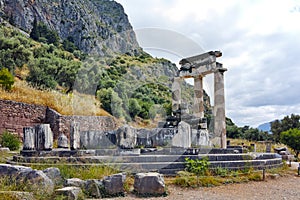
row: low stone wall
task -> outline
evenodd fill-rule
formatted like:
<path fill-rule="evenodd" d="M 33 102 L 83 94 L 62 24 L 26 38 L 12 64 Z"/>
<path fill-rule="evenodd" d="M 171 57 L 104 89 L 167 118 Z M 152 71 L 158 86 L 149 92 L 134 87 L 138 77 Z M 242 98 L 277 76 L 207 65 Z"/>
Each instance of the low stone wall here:
<path fill-rule="evenodd" d="M 38 124 L 50 124 L 51 129 L 54 135 L 54 139 L 58 138 L 59 134 L 64 133 L 69 139 L 70 127 L 71 122 L 76 122 L 80 124 L 80 131 L 95 130 L 102 131 L 113 130 L 117 128 L 117 124 L 113 117 L 105 116 L 66 116 L 62 115 L 54 110 L 45 106 L 41 106 L 32 104 L 27 104 L 13 101 L 5 100 L 0 100 L 0 135 L 5 130 L 18 134 L 21 137 L 23 137 L 23 128 L 26 127 L 34 126 Z"/>
<path fill-rule="evenodd" d="M 45 106 L 41 106 L 28 104 L 17 102 L 6 100 L 0 100 L 0 134 L 4 132 L 3 131 L 7 130 L 11 132 L 16 133 L 22 138 L 23 128 L 24 127 L 32 126 L 43 123 L 45 122 L 46 112 L 46 108 Z"/>

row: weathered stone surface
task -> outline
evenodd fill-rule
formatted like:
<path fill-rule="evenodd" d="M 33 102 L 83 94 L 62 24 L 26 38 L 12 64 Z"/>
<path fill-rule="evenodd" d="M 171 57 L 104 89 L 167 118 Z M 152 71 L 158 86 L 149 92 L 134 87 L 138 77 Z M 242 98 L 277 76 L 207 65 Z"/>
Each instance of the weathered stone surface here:
<path fill-rule="evenodd" d="M 56 197 L 57 196 L 61 196 L 65 198 L 63 199 L 72 200 L 79 200 L 84 199 L 84 196 L 82 191 L 81 188 L 77 187 L 66 187 L 59 189 L 55 190 Z"/>
<path fill-rule="evenodd" d="M 135 175 L 134 184 L 134 189 L 137 194 L 142 195 L 164 195 L 166 191 L 165 190 L 165 185 L 164 180 L 162 175 L 158 173 L 139 173 Z"/>
<path fill-rule="evenodd" d="M 59 185 L 59 184 L 63 183 L 64 180 L 63 177 L 62 177 L 59 169 L 54 167 L 50 167 L 52 168 L 48 168 L 42 171 L 46 174 L 46 176 L 50 178 L 55 185 Z"/>
<path fill-rule="evenodd" d="M 35 126 L 36 138 L 35 137 L 36 141 L 35 144 L 36 150 L 52 150 L 53 146 L 53 134 L 52 132 L 49 124 L 40 124 Z"/>
<path fill-rule="evenodd" d="M 191 130 L 190 125 L 183 121 L 181 121 L 178 125 L 178 133 L 174 135 L 173 139 L 172 140 L 172 146 L 177 147 L 182 147 L 187 148 L 191 147 Z"/>
<path fill-rule="evenodd" d="M 39 21 L 42 21 L 49 29 L 56 31 L 62 40 L 64 40 L 71 37 L 77 47 L 82 51 L 86 53 L 90 53 L 100 55 L 105 55 L 115 53 L 119 53 L 123 54 L 128 52 L 132 54 L 139 52 L 140 49 L 136 40 L 135 33 L 134 33 L 122 6 L 118 3 L 114 1 L 99 0 L 95 1 L 56 1 L 55 5 L 49 4 L 49 1 L 45 0 L 34 1 L 20 0 L 11 0 L 9 1 L 4 1 L 3 8 L 4 14 L 7 16 L 13 16 L 13 21 L 16 26 L 29 33 L 32 29 L 32 25 L 35 18 Z"/>
<path fill-rule="evenodd" d="M 24 127 L 23 130 L 23 150 L 35 150 L 35 145 L 36 135 L 35 128 L 33 127 Z"/>
<path fill-rule="evenodd" d="M 197 129 L 199 130 L 192 129 L 192 138 L 191 136 L 192 144 L 195 146 L 210 146 L 209 134 L 208 130 L 204 129 Z"/>
<path fill-rule="evenodd" d="M 27 185 L 28 188 L 36 193 L 41 194 L 47 194 L 51 195 L 53 193 L 54 189 L 54 185 L 51 179 L 45 175 L 42 171 L 38 170 L 25 170 L 27 171 L 22 171 L 16 176 L 17 183 Z"/>
<path fill-rule="evenodd" d="M 0 199 L 5 199 L 22 200 L 33 200 L 35 199 L 32 193 L 28 192 L 11 191 L 0 191 Z"/>
<path fill-rule="evenodd" d="M 68 143 L 68 139 L 64 134 L 60 134 L 57 141 L 58 143 L 57 142 L 58 148 L 68 148 L 69 147 Z"/>
<path fill-rule="evenodd" d="M 80 149 L 80 134 L 79 123 L 73 122 L 72 124 L 71 122 L 70 133 L 70 148 L 73 150 Z"/>
<path fill-rule="evenodd" d="M 157 128 L 153 129 L 137 129 L 137 145 L 139 146 L 143 146 L 147 148 L 155 147 L 159 146 L 163 147 L 164 146 L 171 146 L 172 144 L 172 139 L 175 133 L 175 129 L 169 128 Z"/>
<path fill-rule="evenodd" d="M 135 147 L 136 145 L 137 140 L 137 136 L 136 129 L 133 128 L 133 127 L 126 125 L 117 130 L 116 133 L 117 143 L 119 147 L 126 149 L 131 149 Z"/>
<path fill-rule="evenodd" d="M 86 182 L 78 178 L 72 178 L 70 179 L 66 179 L 64 183 L 64 186 L 71 186 L 83 188 L 85 187 Z"/>
<path fill-rule="evenodd" d="M 116 148 L 116 136 L 113 130 L 109 132 L 107 131 L 84 131 L 80 133 L 80 144 L 82 149 L 107 149 Z"/>
<path fill-rule="evenodd" d="M 84 189 L 84 193 L 88 195 L 90 197 L 96 198 L 100 198 L 102 197 L 101 192 L 101 188 L 103 188 L 103 182 L 101 180 L 91 179 L 90 180 L 86 180 Z"/>
<path fill-rule="evenodd" d="M 117 174 L 116 174 L 109 176 L 105 177 L 103 180 L 104 188 L 107 195 L 111 196 L 120 195 L 124 195 L 124 184 L 126 177 L 126 175 L 121 173 Z"/>
<path fill-rule="evenodd" d="M 16 165 L 4 164 L 0 164 L 0 176 L 2 177 L 6 176 L 10 177 L 14 177 L 18 175 L 20 172 L 24 171 L 28 171 L 33 170 L 29 167 L 20 166 Z"/>

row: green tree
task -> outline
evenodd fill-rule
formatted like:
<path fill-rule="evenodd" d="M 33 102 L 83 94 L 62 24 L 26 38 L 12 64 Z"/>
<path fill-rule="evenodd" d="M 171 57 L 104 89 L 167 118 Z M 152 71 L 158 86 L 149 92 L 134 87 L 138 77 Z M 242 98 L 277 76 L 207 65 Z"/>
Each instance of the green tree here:
<path fill-rule="evenodd" d="M 300 152 L 300 130 L 296 128 L 295 128 L 282 132 L 280 135 L 280 141 L 284 144 L 288 145 L 291 149 L 292 148 L 295 153 L 295 155 L 297 159 Z"/>
<path fill-rule="evenodd" d="M 104 109 L 111 114 L 118 118 L 123 116 L 123 113 L 124 111 L 122 107 L 122 100 L 115 91 L 111 88 L 105 89 L 107 88 L 103 88 L 97 91 L 97 96 L 101 103 L 103 109 Z"/>
<path fill-rule="evenodd" d="M 135 116 L 139 115 L 139 114 L 142 110 L 142 109 L 137 100 L 133 98 L 130 98 L 129 101 L 129 109 L 128 107 L 129 113 L 132 119 L 134 119 Z"/>
<path fill-rule="evenodd" d="M 279 142 L 280 140 L 280 135 L 281 133 L 290 129 L 296 128 L 300 128 L 300 115 L 291 114 L 291 116 L 286 116 L 281 120 L 276 120 L 273 122 L 271 122 L 271 130 L 273 137 L 273 138 L 275 142 Z"/>
<path fill-rule="evenodd" d="M 2 68 L 0 71 L 0 85 L 1 85 L 3 89 L 7 90 L 11 90 L 14 83 L 14 77 L 9 71 L 7 68 Z"/>

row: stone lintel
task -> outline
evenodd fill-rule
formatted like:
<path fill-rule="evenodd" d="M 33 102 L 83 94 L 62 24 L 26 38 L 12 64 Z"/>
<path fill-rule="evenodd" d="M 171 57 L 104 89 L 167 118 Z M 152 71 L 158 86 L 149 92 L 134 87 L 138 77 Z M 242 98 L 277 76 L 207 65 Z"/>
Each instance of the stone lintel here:
<path fill-rule="evenodd" d="M 181 65 L 187 64 L 188 63 L 192 65 L 195 64 L 199 63 L 198 64 L 202 62 L 208 58 L 212 58 L 214 61 L 216 58 L 217 57 L 221 57 L 222 55 L 223 54 L 219 51 L 211 51 L 198 55 L 182 59 L 179 63 Z"/>
<path fill-rule="evenodd" d="M 227 68 L 223 68 L 223 64 L 218 62 L 216 62 L 208 65 L 204 65 L 200 66 L 197 67 L 192 69 L 192 72 L 186 71 L 180 71 L 179 73 L 179 77 L 184 78 L 190 78 L 194 77 L 199 76 L 205 77 L 203 76 L 214 73 L 217 71 L 223 72 L 227 71 Z"/>

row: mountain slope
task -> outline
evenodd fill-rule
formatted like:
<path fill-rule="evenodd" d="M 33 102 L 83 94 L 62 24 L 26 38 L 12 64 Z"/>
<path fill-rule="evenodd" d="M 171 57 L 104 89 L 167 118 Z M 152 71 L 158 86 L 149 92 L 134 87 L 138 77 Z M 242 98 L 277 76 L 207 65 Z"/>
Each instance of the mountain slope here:
<path fill-rule="evenodd" d="M 85 53 L 89 53 L 99 55 L 109 55 L 115 53 L 123 53 L 138 54 L 141 50 L 138 44 L 134 33 L 122 6 L 117 2 L 109 0 L 84 0 L 80 1 L 74 0 L 6 0 L 0 0 L 1 11 L 0 16 L 9 21 L 15 26 L 29 33 L 30 33 L 33 27 L 33 23 L 35 19 L 39 22 L 43 22 L 49 28 L 56 31 L 61 39 L 63 40 L 67 39 L 72 41 L 77 47 Z"/>

